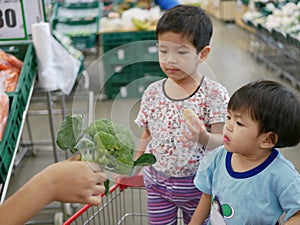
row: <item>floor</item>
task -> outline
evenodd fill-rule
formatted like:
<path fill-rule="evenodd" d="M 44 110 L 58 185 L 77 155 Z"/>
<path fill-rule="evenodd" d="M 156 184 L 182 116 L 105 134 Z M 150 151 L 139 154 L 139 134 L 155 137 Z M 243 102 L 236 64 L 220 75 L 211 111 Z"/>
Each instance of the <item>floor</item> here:
<path fill-rule="evenodd" d="M 269 69 L 264 65 L 253 58 L 249 52 L 249 43 L 252 38 L 248 32 L 231 23 L 225 23 L 213 19 L 214 27 L 214 32 L 211 44 L 212 50 L 207 62 L 203 68 L 204 73 L 223 84 L 231 94 L 238 88 L 248 82 L 262 78 L 276 80 L 282 82 L 292 88 L 289 81 L 284 80 L 276 75 L 276 72 Z M 31 127 L 32 135 L 35 145 L 30 145 L 27 127 L 25 126 L 23 132 L 23 141 L 27 144 L 22 146 L 19 151 L 23 150 L 27 150 L 25 156 L 18 164 L 11 177 L 7 197 L 13 193 L 29 179 L 34 174 L 55 161 L 51 139 L 48 114 L 47 115 L 46 93 L 36 91 L 31 102 L 28 116 L 28 120 Z M 113 120 L 124 122 L 131 128 L 137 140 L 141 131 L 133 124 L 133 120 L 137 112 L 139 105 L 139 100 L 132 99 L 115 101 L 105 100 L 98 100 L 95 109 L 95 113 L 96 117 L 102 117 L 111 116 Z M 77 88 L 84 94 L 75 101 L 68 95 L 66 101 L 65 114 L 76 112 L 88 113 L 88 91 L 84 88 Z M 55 203 L 46 208 L 34 219 L 36 224 L 54 224 L 53 220 L 55 213 L 61 211 L 60 204 Z M 54 110 L 53 116 L 54 120 L 54 128 L 56 132 L 62 119 L 61 108 L 61 96 L 57 93 L 52 93 L 52 106 Z M 300 145 L 292 148 L 282 149 L 282 153 L 295 164 L 296 168 L 300 171 Z M 97 59 L 97 55 L 88 52 L 85 64 L 90 66 Z M 63 152 L 58 149 L 57 154 L 58 160 L 63 160 L 68 156 Z M 90 78 L 90 86 L 95 85 L 92 78 Z M 101 64 L 97 66 L 101 69 Z M 30 224 L 34 224 L 33 220 Z"/>

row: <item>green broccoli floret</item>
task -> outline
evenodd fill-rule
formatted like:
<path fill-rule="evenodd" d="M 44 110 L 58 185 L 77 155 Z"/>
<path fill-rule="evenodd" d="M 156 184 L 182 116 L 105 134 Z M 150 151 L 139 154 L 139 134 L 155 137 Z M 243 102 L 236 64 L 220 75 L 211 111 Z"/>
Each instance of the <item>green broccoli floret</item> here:
<path fill-rule="evenodd" d="M 109 133 L 107 133 L 103 131 L 99 130 L 96 134 L 95 133 L 94 140 L 100 152 L 103 148 L 108 151 L 113 151 L 117 146 L 117 141 L 115 136 Z"/>
<path fill-rule="evenodd" d="M 114 133 L 113 122 L 107 119 L 103 118 L 93 121 L 84 131 L 84 133 L 86 133 L 93 137 L 99 131 L 101 131 L 112 134 Z"/>
<path fill-rule="evenodd" d="M 83 132 L 93 137 L 95 144 L 96 142 L 97 149 L 100 154 L 102 163 L 106 160 L 105 166 L 106 166 L 112 169 L 117 170 L 123 174 L 128 172 L 132 170 L 133 164 L 133 157 L 135 145 L 133 138 L 128 128 L 120 124 L 114 123 L 106 119 L 100 119 L 95 121 Z"/>
<path fill-rule="evenodd" d="M 134 166 L 144 166 L 154 164 L 156 161 L 155 157 L 151 154 L 144 153 L 138 160 L 133 161 L 133 157 L 135 148 L 135 144 L 134 139 L 129 129 L 125 126 L 121 124 L 113 122 L 107 119 L 102 118 L 94 121 L 85 129 L 83 131 L 83 115 L 67 115 L 64 121 L 63 121 L 57 136 L 57 143 L 60 148 L 64 150 L 69 149 L 73 153 L 79 150 L 83 160 L 95 162 L 104 167 L 104 169 L 108 169 L 115 173 L 131 175 Z"/>
<path fill-rule="evenodd" d="M 59 147 L 63 150 L 69 150 L 73 153 L 75 153 L 78 149 L 76 148 L 78 140 L 80 137 L 82 133 L 84 118 L 83 115 L 79 115 L 75 114 L 76 115 L 68 115 L 62 123 L 58 132 L 56 142 Z"/>

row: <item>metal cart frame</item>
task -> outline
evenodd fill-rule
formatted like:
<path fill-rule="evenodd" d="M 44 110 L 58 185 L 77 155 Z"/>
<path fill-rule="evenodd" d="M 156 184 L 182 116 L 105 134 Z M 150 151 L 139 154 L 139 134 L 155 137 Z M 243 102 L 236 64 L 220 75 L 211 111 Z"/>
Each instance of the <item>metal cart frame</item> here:
<path fill-rule="evenodd" d="M 109 196 L 102 195 L 102 201 L 99 206 L 95 206 L 85 205 L 64 223 L 63 225 L 122 225 L 143 225 L 148 224 L 148 217 L 146 201 L 146 190 L 143 184 L 143 176 L 138 176 L 135 185 L 132 181 L 129 185 L 117 183 L 111 187 Z M 181 210 L 179 210 L 178 218 L 179 218 L 178 224 L 184 224 L 182 219 Z"/>

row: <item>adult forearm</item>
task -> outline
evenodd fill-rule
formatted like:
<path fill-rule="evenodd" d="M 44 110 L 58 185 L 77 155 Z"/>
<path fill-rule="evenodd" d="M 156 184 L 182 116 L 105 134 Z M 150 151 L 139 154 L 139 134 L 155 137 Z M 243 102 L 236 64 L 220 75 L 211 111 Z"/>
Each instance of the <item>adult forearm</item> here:
<path fill-rule="evenodd" d="M 98 205 L 101 201 L 100 194 L 104 192 L 105 188 L 103 184 L 106 178 L 103 172 L 97 170 L 98 164 L 88 163 L 80 160 L 80 155 L 76 155 L 67 160 L 52 164 L 33 177 L 14 194 L 5 201 L 0 207 L 0 225 L 18 225 L 23 224 L 27 221 L 45 206 L 53 201 L 68 202 L 73 203 L 73 202 L 85 204 Z"/>
<path fill-rule="evenodd" d="M 23 224 L 27 221 L 39 211 L 46 205 L 52 201 L 52 196 L 49 192 L 50 190 L 45 187 L 49 187 L 48 182 L 45 178 L 41 178 L 39 174 L 30 180 L 15 193 L 4 202 L 0 207 L 0 225 L 18 225 Z"/>

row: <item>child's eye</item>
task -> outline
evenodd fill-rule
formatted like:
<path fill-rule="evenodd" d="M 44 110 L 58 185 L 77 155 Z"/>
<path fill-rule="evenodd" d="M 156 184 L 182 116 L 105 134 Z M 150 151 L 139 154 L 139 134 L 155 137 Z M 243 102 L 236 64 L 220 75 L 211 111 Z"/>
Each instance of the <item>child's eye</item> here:
<path fill-rule="evenodd" d="M 236 122 L 238 126 L 245 126 L 240 122 L 238 121 Z"/>
<path fill-rule="evenodd" d="M 163 54 L 166 54 L 168 52 L 165 50 L 160 49 L 159 52 Z"/>
<path fill-rule="evenodd" d="M 178 51 L 178 54 L 183 55 L 189 53 L 186 51 Z"/>
<path fill-rule="evenodd" d="M 231 118 L 228 114 L 226 118 L 228 119 L 226 120 L 228 120 L 232 119 Z"/>

